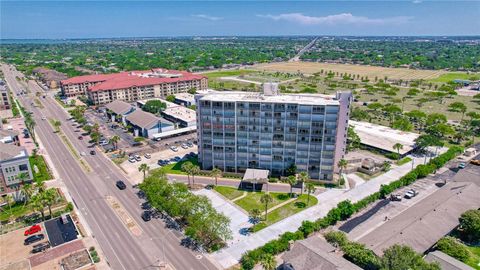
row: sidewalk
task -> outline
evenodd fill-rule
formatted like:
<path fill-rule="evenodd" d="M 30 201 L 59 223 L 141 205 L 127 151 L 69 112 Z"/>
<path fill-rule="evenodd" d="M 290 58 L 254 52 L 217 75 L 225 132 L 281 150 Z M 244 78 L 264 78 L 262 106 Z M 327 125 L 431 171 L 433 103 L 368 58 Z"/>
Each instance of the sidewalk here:
<path fill-rule="evenodd" d="M 258 232 L 251 235 L 246 239 L 240 242 L 233 244 L 228 247 L 216 252 L 212 256 L 223 268 L 228 268 L 238 263 L 243 253 L 258 247 L 276 238 L 280 235 L 288 231 L 296 231 L 304 220 L 314 221 L 319 218 L 324 217 L 330 209 L 334 208 L 338 203 L 344 200 L 350 200 L 354 202 L 358 201 L 379 190 L 380 186 L 394 181 L 406 174 L 412 169 L 412 161 L 403 165 L 393 169 L 348 191 L 336 189 L 331 189 L 316 196 L 318 200 L 318 204 L 270 226 Z M 411 157 L 413 160 L 413 167 L 423 164 L 424 157 Z M 448 149 L 442 148 L 439 154 L 444 152 Z"/>

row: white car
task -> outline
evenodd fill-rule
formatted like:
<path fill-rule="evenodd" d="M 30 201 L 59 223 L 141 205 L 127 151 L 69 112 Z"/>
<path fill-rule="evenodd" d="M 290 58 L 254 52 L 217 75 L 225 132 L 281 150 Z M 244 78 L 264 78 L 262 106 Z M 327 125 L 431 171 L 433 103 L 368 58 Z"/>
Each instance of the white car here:
<path fill-rule="evenodd" d="M 178 148 L 175 146 L 171 146 L 170 149 L 175 152 L 178 152 Z"/>
<path fill-rule="evenodd" d="M 141 161 L 141 157 L 138 155 L 134 155 L 135 160 L 137 161 Z"/>
<path fill-rule="evenodd" d="M 409 190 L 405 193 L 404 197 L 408 199 L 410 199 L 414 197 L 419 193 L 412 189 L 410 190 Z"/>
<path fill-rule="evenodd" d="M 147 153 L 145 153 L 144 156 L 146 159 L 150 159 L 151 157 L 151 155 Z"/>
<path fill-rule="evenodd" d="M 41 117 L 42 120 L 46 120 L 46 117 L 44 116 Z"/>
<path fill-rule="evenodd" d="M 184 149 L 188 149 L 188 145 L 184 143 L 180 145 L 182 146 L 181 147 Z"/>
<path fill-rule="evenodd" d="M 130 163 L 135 163 L 136 161 L 135 157 L 134 156 L 130 156 L 128 160 Z"/>
<path fill-rule="evenodd" d="M 101 140 L 99 143 L 99 145 L 104 146 L 104 145 L 108 145 L 109 144 L 107 140 Z"/>

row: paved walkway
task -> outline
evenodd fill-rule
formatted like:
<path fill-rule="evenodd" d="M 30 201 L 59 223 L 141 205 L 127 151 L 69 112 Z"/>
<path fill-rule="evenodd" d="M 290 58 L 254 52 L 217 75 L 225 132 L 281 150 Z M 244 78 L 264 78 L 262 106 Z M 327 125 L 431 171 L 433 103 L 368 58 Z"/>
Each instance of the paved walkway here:
<path fill-rule="evenodd" d="M 411 157 L 413 161 L 393 169 L 348 191 L 336 189 L 331 189 L 316 196 L 318 200 L 318 204 L 294 215 L 288 218 L 278 222 L 262 230 L 247 237 L 243 240 L 233 244 L 213 254 L 213 258 L 226 269 L 238 263 L 238 262 L 244 252 L 251 250 L 264 244 L 271 240 L 275 239 L 281 234 L 288 231 L 296 231 L 304 220 L 308 220 L 313 221 L 326 215 L 330 209 L 334 208 L 338 203 L 344 200 L 350 200 L 354 202 L 358 201 L 379 190 L 380 186 L 394 181 L 406 174 L 412 169 L 412 162 L 414 167 L 423 163 L 424 157 Z M 448 149 L 444 148 L 438 152 L 442 153 Z"/>
<path fill-rule="evenodd" d="M 233 239 L 229 241 L 229 244 L 235 244 L 243 240 L 247 237 L 244 234 L 247 228 L 251 227 L 252 225 L 249 221 L 249 216 L 241 210 L 237 206 L 223 198 L 214 191 L 205 189 L 199 190 L 193 192 L 198 195 L 203 195 L 210 199 L 213 207 L 221 212 L 230 219 L 230 228 L 232 232 Z"/>

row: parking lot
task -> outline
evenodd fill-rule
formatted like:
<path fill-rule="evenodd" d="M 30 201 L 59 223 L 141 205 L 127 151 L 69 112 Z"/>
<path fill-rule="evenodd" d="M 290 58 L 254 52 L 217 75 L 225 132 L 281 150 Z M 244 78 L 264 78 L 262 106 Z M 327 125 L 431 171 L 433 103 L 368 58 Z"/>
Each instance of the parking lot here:
<path fill-rule="evenodd" d="M 32 245 L 24 245 L 25 238 L 24 233 L 25 229 L 20 229 L 0 236 L 0 267 L 22 261 L 29 257 L 31 254 L 32 249 Z M 43 240 L 36 243 L 41 243 L 46 242 L 46 239 Z M 43 225 L 41 232 L 45 234 Z"/>
<path fill-rule="evenodd" d="M 147 160 L 142 153 L 138 153 L 141 158 L 141 161 L 137 161 L 133 163 L 127 160 L 120 165 L 123 169 L 128 175 L 128 179 L 130 180 L 132 185 L 140 183 L 143 179 L 143 173 L 138 171 L 138 167 L 143 163 L 146 163 L 151 169 L 155 169 L 161 167 L 158 164 L 158 160 L 163 159 L 167 159 L 169 160 L 175 157 L 183 157 L 187 154 L 192 152 L 197 153 L 197 146 L 195 145 L 186 149 L 178 146 L 178 150 L 179 151 L 175 152 L 170 149 L 168 149 L 156 152 L 149 154 L 152 156 Z"/>

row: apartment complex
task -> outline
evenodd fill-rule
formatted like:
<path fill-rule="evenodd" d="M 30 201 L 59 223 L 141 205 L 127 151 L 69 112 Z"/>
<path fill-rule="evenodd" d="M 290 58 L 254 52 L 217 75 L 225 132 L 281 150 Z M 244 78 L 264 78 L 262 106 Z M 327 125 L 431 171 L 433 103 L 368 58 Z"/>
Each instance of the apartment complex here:
<path fill-rule="evenodd" d="M 0 79 L 0 110 L 7 110 L 11 108 L 8 92 L 8 90 L 3 80 Z"/>
<path fill-rule="evenodd" d="M 12 191 L 18 190 L 22 181 L 26 181 L 28 182 L 32 180 L 33 176 L 29 161 L 29 157 L 27 152 L 25 148 L 12 144 L 7 144 L 0 142 L 0 194 Z M 22 180 L 21 174 L 24 173 L 26 177 Z"/>
<path fill-rule="evenodd" d="M 160 69 L 154 69 L 146 71 L 135 71 L 110 74 L 90 75 L 74 77 L 66 80 L 61 81 L 61 89 L 64 96 L 70 97 L 80 95 L 87 95 L 93 104 L 104 104 L 109 103 L 115 100 L 122 100 L 128 102 L 156 97 L 164 98 L 169 95 L 186 92 L 190 89 L 202 90 L 207 88 L 208 84 L 207 78 L 203 76 L 183 71 Z"/>
<path fill-rule="evenodd" d="M 337 163 L 345 153 L 349 111 L 352 98 L 351 92 L 339 92 L 334 96 L 307 94 L 281 95 L 271 86 L 266 85 L 263 93 L 231 92 L 219 92 L 196 95 L 197 113 L 197 124 L 199 159 L 202 169 L 210 169 L 216 167 L 228 172 L 244 172 L 247 168 L 264 169 L 269 169 L 272 175 L 284 175 L 287 168 L 295 164 L 299 171 L 307 171 L 312 179 L 325 180 L 333 180 L 334 173 L 338 172 Z"/>

